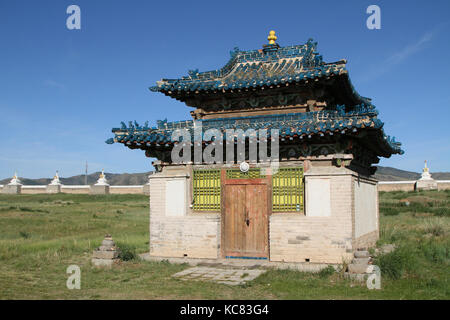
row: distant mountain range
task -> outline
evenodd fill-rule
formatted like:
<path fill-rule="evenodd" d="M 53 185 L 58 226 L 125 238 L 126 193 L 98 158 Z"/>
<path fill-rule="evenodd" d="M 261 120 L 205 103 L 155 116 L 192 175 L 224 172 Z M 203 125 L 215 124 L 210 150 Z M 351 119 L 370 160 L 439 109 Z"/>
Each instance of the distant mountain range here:
<path fill-rule="evenodd" d="M 146 172 L 144 173 L 133 173 L 131 174 L 127 173 L 119 174 L 109 173 L 105 173 L 106 178 L 110 185 L 142 185 L 148 182 L 148 176 L 154 172 Z M 77 175 L 72 177 L 64 178 L 60 177 L 60 180 L 63 185 L 85 185 L 85 175 Z M 19 177 L 23 185 L 44 185 L 49 184 L 52 179 L 48 178 L 31 179 Z M 87 175 L 87 184 L 90 185 L 95 184 L 99 178 L 100 172 L 96 172 Z M 0 180 L 0 184 L 8 184 L 11 178 Z"/>
<path fill-rule="evenodd" d="M 414 180 L 420 179 L 421 174 L 414 172 L 406 171 L 390 167 L 378 166 L 377 171 L 373 177 L 380 181 L 391 181 Z M 105 173 L 107 179 L 110 185 L 142 185 L 148 182 L 148 176 L 154 172 L 152 171 L 149 172 L 128 174 L 130 173 L 117 174 L 111 173 Z M 78 175 L 67 178 L 60 178 L 63 185 L 85 185 L 85 175 Z M 45 185 L 50 183 L 51 179 L 49 178 L 31 179 L 19 177 L 23 185 Z M 450 172 L 432 172 L 432 177 L 436 180 L 450 180 Z M 95 184 L 99 177 L 100 172 L 96 172 L 88 175 L 87 178 L 87 183 L 90 185 Z M 0 184 L 8 184 L 11 178 L 0 180 Z"/>
<path fill-rule="evenodd" d="M 393 181 L 412 180 L 416 180 L 420 178 L 421 174 L 414 172 L 406 171 L 390 167 L 377 166 L 377 170 L 374 176 L 377 180 L 382 181 Z M 432 178 L 436 180 L 450 180 L 450 172 L 431 172 Z"/>

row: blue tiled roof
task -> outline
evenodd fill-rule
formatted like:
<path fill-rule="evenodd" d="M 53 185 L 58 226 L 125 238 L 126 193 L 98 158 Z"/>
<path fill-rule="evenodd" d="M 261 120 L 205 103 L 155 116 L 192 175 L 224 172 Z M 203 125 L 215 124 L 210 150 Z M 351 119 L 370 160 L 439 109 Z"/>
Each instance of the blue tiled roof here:
<path fill-rule="evenodd" d="M 379 142 L 387 154 L 402 153 L 401 144 L 388 136 L 384 134 L 382 121 L 377 118 L 378 113 L 372 105 L 359 105 L 345 112 L 345 106 L 337 106 L 335 110 L 331 110 L 303 113 L 282 114 L 242 117 L 199 120 L 195 123 L 191 120 L 174 122 L 158 121 L 157 127 L 148 127 L 148 123 L 141 126 L 136 122 L 129 122 L 128 126 L 122 122 L 121 128 L 114 128 L 115 137 L 107 140 L 106 143 L 111 144 L 115 142 L 123 143 L 128 146 L 139 147 L 170 146 L 179 141 L 172 141 L 172 132 L 177 129 L 186 129 L 190 131 L 192 137 L 194 137 L 194 126 L 202 124 L 203 134 L 207 129 L 216 128 L 223 132 L 223 139 L 226 139 L 226 129 L 240 129 L 244 130 L 251 129 L 269 129 L 280 129 L 280 139 L 312 137 L 313 135 L 340 134 L 350 133 L 362 129 L 371 129 L 378 130 L 381 138 Z"/>
<path fill-rule="evenodd" d="M 307 44 L 282 47 L 276 45 L 268 45 L 262 50 L 241 51 L 237 48 L 230 52 L 231 58 L 223 68 L 211 71 L 201 72 L 197 70 L 189 70 L 188 75 L 179 79 L 163 79 L 157 82 L 156 86 L 150 88 L 151 91 L 160 92 L 170 92 L 175 91 L 188 92 L 224 90 L 275 85 L 296 82 L 346 73 L 345 60 L 333 63 L 324 63 L 321 55 L 316 52 L 317 43 L 309 39 Z"/>

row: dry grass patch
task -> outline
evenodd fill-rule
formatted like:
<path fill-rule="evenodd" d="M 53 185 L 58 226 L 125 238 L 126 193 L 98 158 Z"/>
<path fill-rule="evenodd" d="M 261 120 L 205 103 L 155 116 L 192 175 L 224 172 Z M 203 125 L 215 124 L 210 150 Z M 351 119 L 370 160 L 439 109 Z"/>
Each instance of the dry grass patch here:
<path fill-rule="evenodd" d="M 148 197 L 141 195 L 107 195 L 103 196 L 62 194 L 54 195 L 0 195 L 0 299 L 449 299 L 449 225 L 448 207 L 450 192 L 393 193 L 380 193 L 380 243 L 394 243 L 398 249 L 394 255 L 382 257 L 385 275 L 382 281 L 383 290 L 369 290 L 362 284 L 353 283 L 331 269 L 314 274 L 288 270 L 270 270 L 244 286 L 236 287 L 200 281 L 195 282 L 173 279 L 171 275 L 185 269 L 188 265 L 175 265 L 165 262 L 146 262 L 136 259 L 136 254 L 148 251 L 149 235 Z M 98 247 L 106 233 L 110 233 L 118 245 L 124 248 L 129 257 L 111 269 L 100 269 L 92 267 L 90 261 L 94 248 Z M 66 285 L 66 268 L 72 263 L 80 266 L 82 274 L 82 290 L 67 290 Z M 401 203 L 401 199 L 410 199 L 411 204 L 407 206 Z M 393 215 L 385 214 L 390 210 L 399 212 Z"/>

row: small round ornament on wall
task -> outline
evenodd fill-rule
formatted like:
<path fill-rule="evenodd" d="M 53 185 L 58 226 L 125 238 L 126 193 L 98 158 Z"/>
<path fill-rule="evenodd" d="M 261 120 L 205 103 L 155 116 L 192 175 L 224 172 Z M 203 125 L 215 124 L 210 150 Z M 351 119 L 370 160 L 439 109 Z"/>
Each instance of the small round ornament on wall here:
<path fill-rule="evenodd" d="M 240 165 L 240 171 L 244 173 L 248 172 L 249 170 L 249 164 L 246 162 L 242 162 Z"/>

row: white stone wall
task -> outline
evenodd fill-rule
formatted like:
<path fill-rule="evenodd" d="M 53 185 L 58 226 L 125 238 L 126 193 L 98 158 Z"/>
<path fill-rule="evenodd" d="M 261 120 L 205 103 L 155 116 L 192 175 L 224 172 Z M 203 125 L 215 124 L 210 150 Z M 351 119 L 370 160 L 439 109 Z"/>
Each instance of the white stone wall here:
<path fill-rule="evenodd" d="M 352 176 L 352 172 L 344 168 L 326 167 L 312 167 L 305 174 L 305 191 L 306 195 L 305 206 L 305 214 L 285 213 L 273 213 L 270 218 L 270 257 L 271 261 L 330 263 L 340 263 L 344 260 L 350 260 L 352 255 Z M 329 191 L 322 188 L 329 186 Z M 316 202 L 307 204 L 308 200 Z M 310 196 L 312 192 L 315 196 Z M 325 209 L 320 207 L 324 205 Z"/>
<path fill-rule="evenodd" d="M 144 193 L 143 188 L 145 186 L 137 185 L 135 186 L 110 186 L 109 191 L 110 194 L 142 194 Z"/>
<path fill-rule="evenodd" d="M 21 189 L 21 193 L 24 194 L 33 194 L 44 193 L 48 192 L 46 190 L 47 186 L 45 185 L 39 185 L 37 186 L 22 186 Z"/>
<path fill-rule="evenodd" d="M 309 177 L 306 182 L 305 189 L 305 194 L 306 216 L 311 217 L 331 217 L 331 179 L 327 177 Z"/>
<path fill-rule="evenodd" d="M 382 181 L 378 182 L 378 191 L 383 191 L 387 192 L 394 191 L 414 191 L 416 181 Z"/>
<path fill-rule="evenodd" d="M 416 181 L 380 181 L 378 184 L 378 191 L 383 191 L 387 192 L 394 191 L 414 191 L 415 187 Z M 110 193 L 119 194 L 149 194 L 148 185 L 141 186 L 110 186 Z M 63 185 L 61 192 L 66 193 L 89 193 L 89 186 Z M 37 186 L 39 188 L 34 188 L 35 186 L 29 186 L 32 188 L 27 190 L 22 190 L 21 194 L 22 193 L 46 193 L 45 185 Z M 450 181 L 446 180 L 436 180 L 437 184 L 438 190 L 446 190 L 450 189 Z M 1 192 L 4 186 L 0 184 L 0 190 Z"/>
<path fill-rule="evenodd" d="M 73 186 L 67 185 L 68 186 L 63 185 L 61 188 L 61 193 L 81 194 L 89 194 L 90 192 L 90 186 L 86 186 L 82 185 L 78 186 L 74 185 Z"/>
<path fill-rule="evenodd" d="M 218 258 L 220 239 L 220 213 L 193 213 L 189 206 L 191 197 L 190 192 L 190 178 L 186 176 L 188 172 L 181 174 L 178 172 L 167 170 L 165 172 L 152 175 L 150 179 L 150 256 L 170 257 L 211 258 L 212 259 Z M 173 182 L 185 180 L 186 195 L 184 203 L 185 209 L 184 214 L 174 215 L 173 211 L 168 214 L 168 203 L 177 202 L 176 206 L 180 206 L 180 190 L 172 194 L 167 186 L 174 186 Z M 176 189 L 181 186 L 176 184 Z M 175 207 L 171 205 L 171 211 Z"/>
<path fill-rule="evenodd" d="M 371 183 L 367 181 L 360 179 L 355 179 L 354 183 L 355 211 L 355 238 L 358 238 L 364 235 L 377 230 L 378 228 L 377 196 L 377 187 L 375 183 Z"/>

